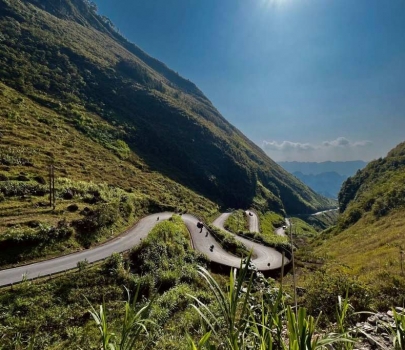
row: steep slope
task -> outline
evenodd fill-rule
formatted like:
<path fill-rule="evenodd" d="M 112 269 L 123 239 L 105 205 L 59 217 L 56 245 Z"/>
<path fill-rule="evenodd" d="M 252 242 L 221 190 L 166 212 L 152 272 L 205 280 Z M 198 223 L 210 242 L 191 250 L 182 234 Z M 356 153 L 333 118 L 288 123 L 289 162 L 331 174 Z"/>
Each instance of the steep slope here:
<path fill-rule="evenodd" d="M 342 217 L 342 223 L 346 226 L 355 223 L 366 212 L 370 212 L 377 218 L 387 215 L 392 211 L 398 208 L 402 210 L 405 204 L 405 143 L 401 143 L 395 148 L 389 152 L 385 158 L 381 158 L 370 163 L 362 170 L 358 171 L 356 175 L 347 179 L 343 184 L 338 196 L 340 211 L 345 214 Z"/>
<path fill-rule="evenodd" d="M 358 171 L 356 175 L 346 180 L 339 194 L 339 201 L 341 214 L 337 228 L 324 234 L 317 242 L 316 253 L 320 256 L 325 256 L 337 262 L 347 273 L 351 274 L 368 283 L 371 287 L 378 304 L 385 306 L 404 303 L 401 299 L 405 292 L 404 263 L 405 236 L 403 229 L 405 225 L 405 143 L 401 143 L 386 156 L 368 164 L 365 169 Z"/>
<path fill-rule="evenodd" d="M 151 172 L 143 161 L 132 152 L 120 138 L 122 134 L 100 118 L 82 111 L 82 122 L 79 129 L 68 118 L 25 97 L 20 93 L 0 83 L 0 251 L 0 266 L 67 253 L 101 242 L 123 231 L 146 214 L 163 210 L 191 211 L 203 216 L 215 214 L 219 208 L 214 203 L 156 172 Z M 49 186 L 48 169 L 50 163 L 55 165 L 55 208 L 49 206 Z"/>
<path fill-rule="evenodd" d="M 127 145 L 149 169 L 157 171 L 223 205 L 230 207 L 247 207 L 252 205 L 260 209 L 270 208 L 279 212 L 284 209 L 289 213 L 306 213 L 332 206 L 329 201 L 311 190 L 293 177 L 266 156 L 264 152 L 224 119 L 195 85 L 181 77 L 120 36 L 107 18 L 97 15 L 92 4 L 84 0 L 70 0 L 52 1 L 48 0 L 14 1 L 0 0 L 0 80 L 31 100 L 56 112 L 68 123 L 84 134 L 96 139 L 95 133 L 89 135 L 88 125 L 93 123 L 93 118 L 102 118 L 115 135 L 120 135 L 121 144 Z"/>

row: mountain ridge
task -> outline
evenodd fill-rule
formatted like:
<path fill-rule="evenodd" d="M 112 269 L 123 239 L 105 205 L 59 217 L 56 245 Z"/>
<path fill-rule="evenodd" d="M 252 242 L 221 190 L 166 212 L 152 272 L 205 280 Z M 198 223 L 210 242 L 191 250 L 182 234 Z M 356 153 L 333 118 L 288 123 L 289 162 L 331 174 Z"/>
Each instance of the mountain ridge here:
<path fill-rule="evenodd" d="M 335 161 L 313 162 L 306 162 L 292 161 L 278 162 L 283 168 L 292 173 L 299 171 L 306 175 L 310 175 L 311 174 L 315 175 L 326 172 L 335 172 L 340 175 L 348 177 L 354 175 L 356 171 L 365 167 L 368 163 L 361 160 L 355 161 Z"/>
<path fill-rule="evenodd" d="M 162 73 L 157 72 L 149 65 L 129 51 L 127 42 L 101 17 L 95 13 L 91 3 L 81 0 L 63 0 L 58 3 L 46 0 L 33 0 L 16 3 L 2 0 L 0 4 L 3 14 L 0 18 L 2 23 L 3 48 L 0 58 L 3 63 L 0 73 L 1 81 L 32 99 L 63 114 L 69 122 L 82 130 L 83 124 L 90 123 L 88 112 L 102 118 L 114 128 L 120 130 L 121 140 L 153 169 L 227 207 L 245 207 L 254 206 L 260 209 L 271 208 L 277 211 L 307 213 L 330 207 L 331 203 L 292 177 L 267 156 L 261 149 L 225 120 L 195 85 L 177 75 L 164 65 L 144 54 L 142 58 L 158 68 Z M 133 44 L 132 51 L 141 50 Z"/>

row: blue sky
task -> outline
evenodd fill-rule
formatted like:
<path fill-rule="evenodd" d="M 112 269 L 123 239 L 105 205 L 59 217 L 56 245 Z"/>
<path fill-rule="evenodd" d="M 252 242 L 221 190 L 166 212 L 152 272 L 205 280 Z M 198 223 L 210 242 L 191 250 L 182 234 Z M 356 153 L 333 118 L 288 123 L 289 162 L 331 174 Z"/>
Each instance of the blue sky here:
<path fill-rule="evenodd" d="M 266 151 L 275 160 L 321 161 L 328 160 L 369 160 L 385 155 L 387 151 L 405 139 L 405 0 L 123 0 L 96 0 L 100 13 L 110 18 L 124 36 L 198 86 L 226 118 Z"/>

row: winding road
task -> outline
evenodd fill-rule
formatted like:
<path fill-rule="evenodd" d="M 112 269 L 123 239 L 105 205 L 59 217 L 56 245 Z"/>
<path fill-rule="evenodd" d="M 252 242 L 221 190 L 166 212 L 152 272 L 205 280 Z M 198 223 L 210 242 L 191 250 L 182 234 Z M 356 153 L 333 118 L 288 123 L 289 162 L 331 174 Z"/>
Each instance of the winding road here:
<path fill-rule="evenodd" d="M 228 231 L 224 228 L 224 224 L 226 220 L 232 213 L 223 213 L 213 222 L 213 226 L 221 229 L 233 235 L 236 239 L 242 243 L 250 250 L 252 250 L 252 261 L 255 265 L 260 271 L 267 271 L 282 268 L 282 254 L 275 249 L 270 247 L 265 246 L 247 239 L 243 238 Z M 248 215 L 249 221 L 249 230 L 252 232 L 259 232 L 258 217 L 254 212 L 251 212 L 252 216 Z M 240 266 L 240 258 L 235 257 L 231 256 L 236 260 L 236 265 L 228 265 L 238 267 Z M 289 261 L 285 258 L 285 264 Z M 225 253 L 229 255 L 229 253 Z"/>
<path fill-rule="evenodd" d="M 24 279 L 34 279 L 39 277 L 43 277 L 75 268 L 78 262 L 86 260 L 90 263 L 105 259 L 115 252 L 123 252 L 128 250 L 140 243 L 158 222 L 169 219 L 174 213 L 168 212 L 164 212 L 150 215 L 142 219 L 132 228 L 120 236 L 104 244 L 91 249 L 40 262 L 0 271 L 0 286 L 4 286 L 20 282 Z M 183 214 L 182 217 L 191 235 L 193 245 L 194 249 L 206 255 L 211 261 L 224 265 L 232 267 L 240 267 L 240 259 L 222 249 L 219 244 L 204 226 L 202 233 L 197 226 L 198 220 L 195 216 L 188 214 Z M 242 242 L 248 249 L 252 249 L 254 258 L 252 260 L 259 270 L 264 271 L 277 269 L 281 268 L 281 254 L 273 248 L 266 247 L 235 235 L 235 238 Z M 223 228 L 223 223 L 231 213 L 225 213 L 215 220 L 213 224 L 218 227 Z M 258 218 L 253 219 L 250 215 L 252 221 L 256 220 L 256 227 L 258 232 Z M 210 250 L 211 245 L 214 245 L 214 250 Z"/>

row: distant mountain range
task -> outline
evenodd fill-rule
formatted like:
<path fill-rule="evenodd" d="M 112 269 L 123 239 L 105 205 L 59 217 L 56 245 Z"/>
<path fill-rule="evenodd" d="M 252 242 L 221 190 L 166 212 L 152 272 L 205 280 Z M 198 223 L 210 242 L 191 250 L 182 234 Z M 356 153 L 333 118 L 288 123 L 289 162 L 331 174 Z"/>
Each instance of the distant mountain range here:
<path fill-rule="evenodd" d="M 331 161 L 317 163 L 317 162 L 295 162 L 278 162 L 281 166 L 318 193 L 330 198 L 337 199 L 339 191 L 343 183 L 348 177 L 352 176 L 360 169 L 364 168 L 368 163 L 362 161 L 333 162 Z"/>
<path fill-rule="evenodd" d="M 335 172 L 326 172 L 314 175 L 313 173 L 308 175 L 301 172 L 294 172 L 293 175 L 303 182 L 315 191 L 320 194 L 326 197 L 330 198 L 337 199 L 339 191 L 343 183 L 348 177 L 339 174 Z"/>
<path fill-rule="evenodd" d="M 335 162 L 331 161 L 321 162 L 300 162 L 296 161 L 290 162 L 278 162 L 284 169 L 291 173 L 300 172 L 307 175 L 311 174 L 315 175 L 327 172 L 335 172 L 340 175 L 348 177 L 354 175 L 359 169 L 363 169 L 368 163 L 357 159 L 357 161 L 339 161 Z"/>

